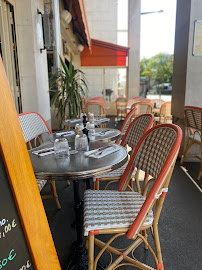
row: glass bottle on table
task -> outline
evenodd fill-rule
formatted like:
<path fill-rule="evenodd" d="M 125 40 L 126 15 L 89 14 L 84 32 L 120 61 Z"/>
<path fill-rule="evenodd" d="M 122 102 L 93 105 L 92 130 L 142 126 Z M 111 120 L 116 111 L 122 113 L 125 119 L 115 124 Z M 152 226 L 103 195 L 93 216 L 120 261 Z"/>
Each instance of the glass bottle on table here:
<path fill-rule="evenodd" d="M 75 136 L 75 151 L 87 151 L 89 150 L 88 139 L 86 135 L 81 131 L 80 133 Z"/>
<path fill-rule="evenodd" d="M 95 136 L 94 135 L 95 131 L 95 127 L 94 123 L 89 123 L 88 127 L 89 131 L 88 133 L 89 139 L 92 140 L 90 141 L 95 140 Z"/>

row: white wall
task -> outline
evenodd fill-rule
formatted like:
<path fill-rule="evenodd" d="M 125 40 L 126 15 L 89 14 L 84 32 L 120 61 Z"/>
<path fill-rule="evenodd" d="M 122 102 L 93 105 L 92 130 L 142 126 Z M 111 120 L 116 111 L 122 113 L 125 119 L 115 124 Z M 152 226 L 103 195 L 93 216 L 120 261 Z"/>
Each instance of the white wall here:
<path fill-rule="evenodd" d="M 103 1 L 97 0 L 84 0 L 87 19 L 90 35 L 91 38 L 111 43 L 117 44 L 117 0 L 101 0 Z M 101 96 L 103 95 L 102 92 L 104 88 L 103 68 L 97 69 L 98 68 L 92 69 L 86 69 L 86 68 L 82 70 L 86 73 L 85 74 L 88 81 L 88 85 L 89 89 L 88 96 L 92 97 Z M 105 80 L 105 88 L 110 88 L 115 91 L 114 87 L 114 83 L 110 82 L 117 78 L 117 71 L 115 70 L 110 71 L 111 79 L 107 76 Z"/>
<path fill-rule="evenodd" d="M 184 106 L 188 105 L 202 107 L 202 78 L 201 74 L 202 64 L 202 56 L 193 56 L 194 27 L 194 23 L 196 19 L 201 19 L 202 9 L 202 2 L 199 0 L 177 0 L 177 13 L 176 20 L 175 41 L 174 64 L 173 84 L 172 93 L 172 111 L 173 119 L 174 123 L 179 125 L 182 129 L 184 134 L 183 138 L 186 139 L 186 129 L 184 119 Z M 190 149 L 189 154 L 193 151 L 196 155 L 196 151 L 200 152 L 200 147 L 194 147 L 194 146 Z M 182 143 L 181 152 L 182 154 L 184 143 Z"/>
<path fill-rule="evenodd" d="M 112 43 L 117 43 L 117 0 L 84 0 L 86 13 L 88 24 L 90 35 L 91 38 L 100 40 Z"/>
<path fill-rule="evenodd" d="M 50 126 L 50 120 L 51 118 L 50 113 L 49 90 L 48 79 L 47 60 L 47 56 L 46 51 L 40 52 L 38 41 L 38 37 L 40 32 L 40 28 L 37 23 L 41 15 L 37 14 L 37 7 L 43 14 L 44 10 L 43 0 L 16 0 L 16 9 L 15 13 L 16 21 L 17 41 L 19 62 L 20 72 L 21 86 L 22 100 L 23 112 L 35 111 L 41 114 Z M 38 34 L 36 33 L 38 28 Z"/>

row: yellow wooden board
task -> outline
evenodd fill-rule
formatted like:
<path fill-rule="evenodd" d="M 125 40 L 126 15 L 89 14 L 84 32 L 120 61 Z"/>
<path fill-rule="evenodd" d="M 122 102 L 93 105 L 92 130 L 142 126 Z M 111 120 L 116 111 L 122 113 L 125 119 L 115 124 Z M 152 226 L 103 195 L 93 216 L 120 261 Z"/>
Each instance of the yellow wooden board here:
<path fill-rule="evenodd" d="M 29 251 L 35 269 L 42 270 L 57 270 L 61 269 L 56 252 L 52 237 L 43 205 L 36 181 L 34 173 L 25 142 L 20 124 L 18 118 L 11 92 L 2 61 L 0 56 L 0 96 L 1 94 L 0 103 L 0 153 L 2 157 L 17 209 Z"/>

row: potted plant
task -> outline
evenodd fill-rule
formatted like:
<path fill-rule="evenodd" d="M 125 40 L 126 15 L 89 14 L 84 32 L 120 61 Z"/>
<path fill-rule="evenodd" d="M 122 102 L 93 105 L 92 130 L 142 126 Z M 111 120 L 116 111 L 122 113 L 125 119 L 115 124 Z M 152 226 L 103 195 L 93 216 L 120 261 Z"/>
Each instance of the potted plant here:
<path fill-rule="evenodd" d="M 77 118 L 83 110 L 83 106 L 85 103 L 85 96 L 88 89 L 85 76 L 83 72 L 79 69 L 75 69 L 72 64 L 72 53 L 70 56 L 69 69 L 60 56 L 60 60 L 62 68 L 57 73 L 50 81 L 50 90 L 52 93 L 51 105 L 54 105 L 57 110 L 56 117 L 60 116 L 61 120 L 61 128 L 67 112 L 69 118 Z"/>

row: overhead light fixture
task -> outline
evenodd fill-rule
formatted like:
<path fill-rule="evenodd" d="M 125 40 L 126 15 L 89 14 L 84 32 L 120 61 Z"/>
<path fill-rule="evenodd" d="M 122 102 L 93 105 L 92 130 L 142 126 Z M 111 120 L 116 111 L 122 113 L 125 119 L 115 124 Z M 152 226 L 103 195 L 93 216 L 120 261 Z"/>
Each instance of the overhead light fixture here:
<path fill-rule="evenodd" d="M 71 13 L 67 10 L 63 10 L 61 13 L 61 17 L 65 24 L 67 25 L 71 22 L 72 18 L 72 17 Z"/>
<path fill-rule="evenodd" d="M 84 50 L 84 46 L 81 44 L 80 43 L 77 47 L 77 49 L 80 53 L 81 52 Z"/>

